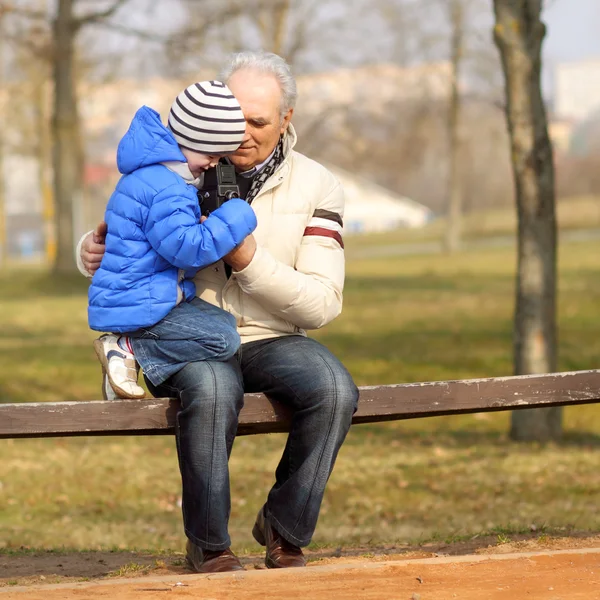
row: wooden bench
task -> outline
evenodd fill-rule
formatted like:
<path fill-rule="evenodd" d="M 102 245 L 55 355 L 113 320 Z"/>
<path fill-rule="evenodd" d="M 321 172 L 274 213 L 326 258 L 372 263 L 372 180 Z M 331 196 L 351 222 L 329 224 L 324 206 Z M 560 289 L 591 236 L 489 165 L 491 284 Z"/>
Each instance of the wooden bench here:
<path fill-rule="evenodd" d="M 600 369 L 550 374 L 360 387 L 359 407 L 353 418 L 353 424 L 446 415 L 546 407 L 577 405 L 600 402 Z M 139 435 L 172 434 L 180 401 L 167 398 L 141 400 L 87 401 L 0 404 L 0 438 L 26 438 L 101 435 Z M 287 431 L 289 426 L 289 412 L 281 404 L 270 401 L 261 394 L 247 394 L 239 420 L 238 435 L 281 432 Z"/>

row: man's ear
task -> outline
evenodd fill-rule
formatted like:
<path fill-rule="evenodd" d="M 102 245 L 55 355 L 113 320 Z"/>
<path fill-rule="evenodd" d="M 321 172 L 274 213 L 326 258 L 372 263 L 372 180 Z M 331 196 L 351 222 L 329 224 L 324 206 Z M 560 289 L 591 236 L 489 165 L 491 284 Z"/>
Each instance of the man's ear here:
<path fill-rule="evenodd" d="M 280 131 L 280 134 L 283 135 L 287 129 L 292 117 L 294 108 L 290 108 L 284 117 L 282 123 Z"/>

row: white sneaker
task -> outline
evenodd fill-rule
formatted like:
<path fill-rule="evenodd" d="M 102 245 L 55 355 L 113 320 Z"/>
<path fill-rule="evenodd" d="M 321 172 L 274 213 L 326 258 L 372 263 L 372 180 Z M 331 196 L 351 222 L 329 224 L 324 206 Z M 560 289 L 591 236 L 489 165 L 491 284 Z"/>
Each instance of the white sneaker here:
<path fill-rule="evenodd" d="M 107 374 L 103 367 L 102 384 L 102 395 L 104 399 L 110 401 L 119 399 L 115 392 L 110 384 Z"/>
<path fill-rule="evenodd" d="M 113 334 L 104 334 L 93 342 L 94 349 L 102 365 L 103 373 L 103 382 L 102 386 L 103 396 L 106 400 L 113 400 L 117 398 L 132 399 L 140 399 L 145 397 L 145 390 L 137 384 L 139 368 L 133 354 L 123 350 L 117 343 L 118 337 Z"/>

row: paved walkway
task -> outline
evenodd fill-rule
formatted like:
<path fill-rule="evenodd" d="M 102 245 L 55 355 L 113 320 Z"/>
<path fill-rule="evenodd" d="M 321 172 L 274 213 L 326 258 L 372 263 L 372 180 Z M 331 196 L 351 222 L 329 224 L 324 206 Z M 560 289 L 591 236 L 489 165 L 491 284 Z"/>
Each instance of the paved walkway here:
<path fill-rule="evenodd" d="M 477 555 L 405 560 L 341 560 L 332 564 L 310 566 L 306 569 L 258 570 L 210 575 L 185 575 L 128 579 L 114 579 L 85 583 L 0 588 L 0 600 L 78 600 L 87 598 L 118 600 L 161 600 L 174 597 L 198 600 L 261 600 L 265 599 L 308 600 L 600 600 L 600 548 L 495 555 Z"/>

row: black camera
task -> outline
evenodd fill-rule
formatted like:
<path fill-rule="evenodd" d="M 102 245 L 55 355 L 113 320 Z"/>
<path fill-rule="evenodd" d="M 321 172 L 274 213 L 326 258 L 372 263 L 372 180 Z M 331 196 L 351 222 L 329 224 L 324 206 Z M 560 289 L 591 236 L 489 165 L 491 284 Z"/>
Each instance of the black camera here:
<path fill-rule="evenodd" d="M 218 163 L 216 166 L 217 184 L 217 205 L 221 206 L 224 202 L 233 198 L 240 198 L 240 193 L 239 188 L 236 182 L 236 177 L 234 165 Z"/>
<path fill-rule="evenodd" d="M 207 170 L 204 175 L 204 181 L 202 189 L 197 193 L 202 215 L 207 216 L 219 207 L 225 202 L 233 198 L 240 197 L 240 191 L 236 181 L 236 175 L 234 166 L 229 164 L 218 163 L 214 169 Z"/>

